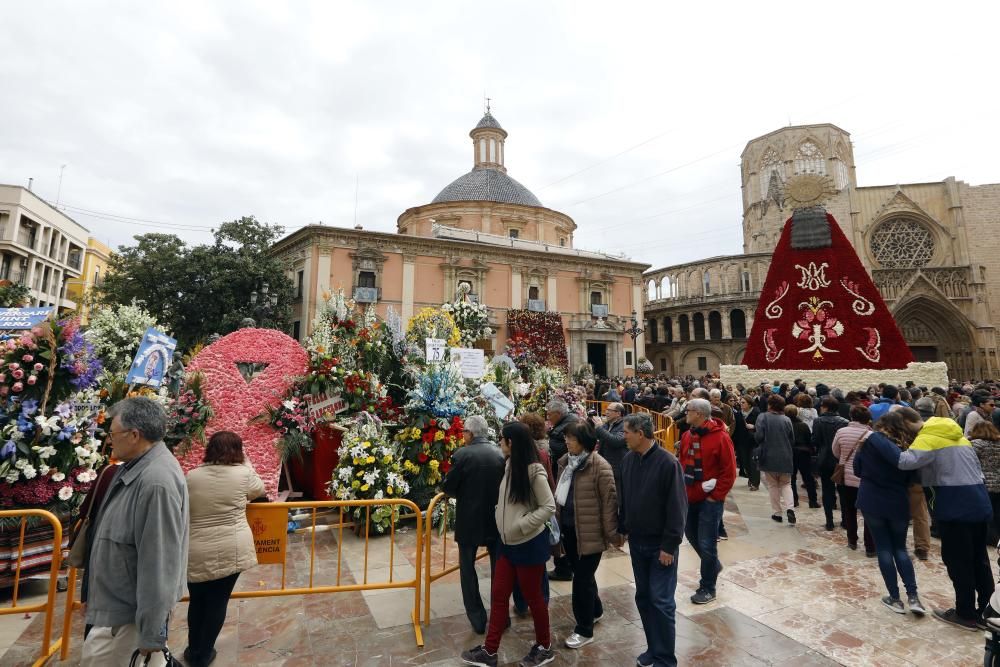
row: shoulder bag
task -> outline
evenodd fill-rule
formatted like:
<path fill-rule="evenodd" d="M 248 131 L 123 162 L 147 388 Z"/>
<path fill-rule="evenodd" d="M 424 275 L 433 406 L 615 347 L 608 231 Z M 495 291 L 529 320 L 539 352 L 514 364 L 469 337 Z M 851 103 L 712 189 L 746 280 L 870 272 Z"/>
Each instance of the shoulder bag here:
<path fill-rule="evenodd" d="M 103 468 L 95 481 L 90 493 L 84 502 L 87 506 L 83 517 L 79 520 L 70 540 L 69 549 L 66 561 L 71 567 L 78 568 L 85 567 L 89 552 L 88 539 L 88 530 L 92 519 L 99 510 L 108 489 L 109 483 L 113 478 L 118 466 L 109 464 Z"/>
<path fill-rule="evenodd" d="M 831 480 L 837 485 L 843 485 L 846 472 L 845 464 L 838 461 L 831 475 Z M 850 460 L 856 449 L 871 433 L 871 431 L 869 431 L 860 436 L 843 461 L 846 461 Z"/>
<path fill-rule="evenodd" d="M 137 648 L 133 653 L 128 667 L 142 667 L 149 665 L 153 652 L 143 657 Z M 169 650 L 165 648 L 160 651 L 164 655 L 166 667 L 183 667 L 182 663 L 172 656 Z"/>

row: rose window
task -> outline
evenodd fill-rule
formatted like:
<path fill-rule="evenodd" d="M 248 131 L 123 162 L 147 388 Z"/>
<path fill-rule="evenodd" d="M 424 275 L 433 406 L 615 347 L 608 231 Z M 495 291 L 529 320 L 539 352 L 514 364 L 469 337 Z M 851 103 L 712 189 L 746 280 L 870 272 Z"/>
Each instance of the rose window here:
<path fill-rule="evenodd" d="M 879 225 L 872 234 L 870 246 L 873 256 L 880 266 L 887 268 L 915 268 L 927 265 L 934 254 L 934 239 L 930 230 L 924 225 L 912 218 L 893 218 Z"/>

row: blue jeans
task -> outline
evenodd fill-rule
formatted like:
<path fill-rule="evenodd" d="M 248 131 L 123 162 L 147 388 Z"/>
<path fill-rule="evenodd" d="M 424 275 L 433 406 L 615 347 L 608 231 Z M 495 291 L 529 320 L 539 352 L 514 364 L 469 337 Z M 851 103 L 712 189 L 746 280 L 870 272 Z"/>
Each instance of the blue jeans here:
<path fill-rule="evenodd" d="M 714 595 L 716 591 L 716 585 L 720 564 L 717 556 L 718 552 L 718 541 L 719 529 L 723 513 L 724 503 L 720 502 L 711 502 L 707 501 L 688 504 L 688 513 L 685 528 L 686 537 L 701 559 L 699 587 L 706 590 Z"/>
<path fill-rule="evenodd" d="M 647 642 L 647 651 L 641 656 L 655 667 L 676 667 L 675 644 L 676 629 L 675 614 L 676 605 L 674 599 L 677 581 L 678 551 L 673 552 L 674 561 L 669 567 L 659 563 L 660 545 L 642 545 L 629 541 L 629 547 L 636 588 L 635 601 L 642 623 Z"/>
<path fill-rule="evenodd" d="M 914 569 L 906 548 L 906 539 L 909 523 L 908 519 L 888 519 L 874 516 L 864 513 L 865 524 L 870 530 L 874 539 L 879 567 L 889 594 L 892 598 L 899 599 L 899 590 L 897 578 L 897 571 L 904 584 L 908 596 L 917 595 L 917 586 Z"/>

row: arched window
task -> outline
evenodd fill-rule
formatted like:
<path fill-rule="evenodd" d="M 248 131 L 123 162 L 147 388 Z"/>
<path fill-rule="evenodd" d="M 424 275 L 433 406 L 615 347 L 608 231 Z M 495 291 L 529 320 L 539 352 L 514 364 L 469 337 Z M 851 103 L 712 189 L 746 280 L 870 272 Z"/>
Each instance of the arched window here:
<path fill-rule="evenodd" d="M 489 144 L 489 159 L 491 163 L 496 163 L 496 143 L 495 139 L 490 139 Z"/>
<path fill-rule="evenodd" d="M 664 334 L 664 338 L 667 343 L 672 343 L 674 340 L 673 336 L 672 319 L 671 317 L 665 317 L 663 320 Z"/>
<path fill-rule="evenodd" d="M 722 340 L 722 325 L 721 316 L 718 311 L 711 311 L 708 318 L 709 330 L 709 340 Z"/>
<path fill-rule="evenodd" d="M 678 297 L 678 292 L 679 286 L 677 280 L 673 278 L 670 278 L 670 294 L 672 298 Z"/>
<path fill-rule="evenodd" d="M 658 331 L 657 322 L 655 318 L 651 318 L 647 323 L 647 328 L 650 336 L 649 343 L 658 343 Z"/>
<path fill-rule="evenodd" d="M 707 269 L 703 274 L 703 294 L 707 296 L 711 294 L 711 277 Z"/>
<path fill-rule="evenodd" d="M 690 336 L 689 319 L 687 314 L 683 314 L 678 317 L 679 331 L 681 342 L 690 342 Z"/>
<path fill-rule="evenodd" d="M 647 297 L 649 301 L 655 300 L 657 298 L 656 289 L 656 282 L 653 280 L 649 280 L 647 284 Z"/>
<path fill-rule="evenodd" d="M 485 138 L 481 138 L 479 142 L 479 161 L 485 163 L 487 160 L 487 155 L 486 142 Z"/>
<path fill-rule="evenodd" d="M 740 288 L 742 292 L 751 292 L 751 275 L 749 271 L 745 270 L 741 272 L 741 277 Z"/>
<path fill-rule="evenodd" d="M 783 163 L 777 153 L 773 148 L 769 148 L 765 153 L 761 161 L 759 170 L 760 186 L 760 199 L 763 200 L 768 198 L 773 182 L 773 186 L 780 189 L 785 179 L 785 168 Z"/>
<path fill-rule="evenodd" d="M 744 311 L 740 309 L 734 309 L 730 311 L 730 317 L 731 337 L 734 339 L 745 339 L 747 335 L 746 326 L 746 320 Z"/>
<path fill-rule="evenodd" d="M 826 170 L 825 160 L 819 148 L 812 141 L 804 141 L 798 148 L 795 159 L 795 174 L 813 174 L 826 175 Z"/>
<path fill-rule="evenodd" d="M 704 341 L 706 338 L 705 323 L 705 319 L 702 313 L 699 312 L 694 314 L 693 318 L 694 338 L 695 341 Z"/>

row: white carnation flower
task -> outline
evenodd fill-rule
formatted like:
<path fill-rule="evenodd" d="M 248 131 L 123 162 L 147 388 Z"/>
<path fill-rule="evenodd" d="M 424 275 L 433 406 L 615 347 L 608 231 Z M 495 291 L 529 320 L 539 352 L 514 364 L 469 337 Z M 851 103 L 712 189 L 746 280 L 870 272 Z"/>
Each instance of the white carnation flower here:
<path fill-rule="evenodd" d="M 26 479 L 32 479 L 37 476 L 37 471 L 32 465 L 27 465 L 22 469 L 22 473 Z"/>
<path fill-rule="evenodd" d="M 51 475 L 52 480 L 56 482 L 59 482 L 64 480 L 65 479 L 65 475 L 62 471 L 57 471 Z"/>
<path fill-rule="evenodd" d="M 58 495 L 59 499 L 65 501 L 69 500 L 72 496 L 74 492 L 72 486 L 67 485 L 60 488 Z"/>

